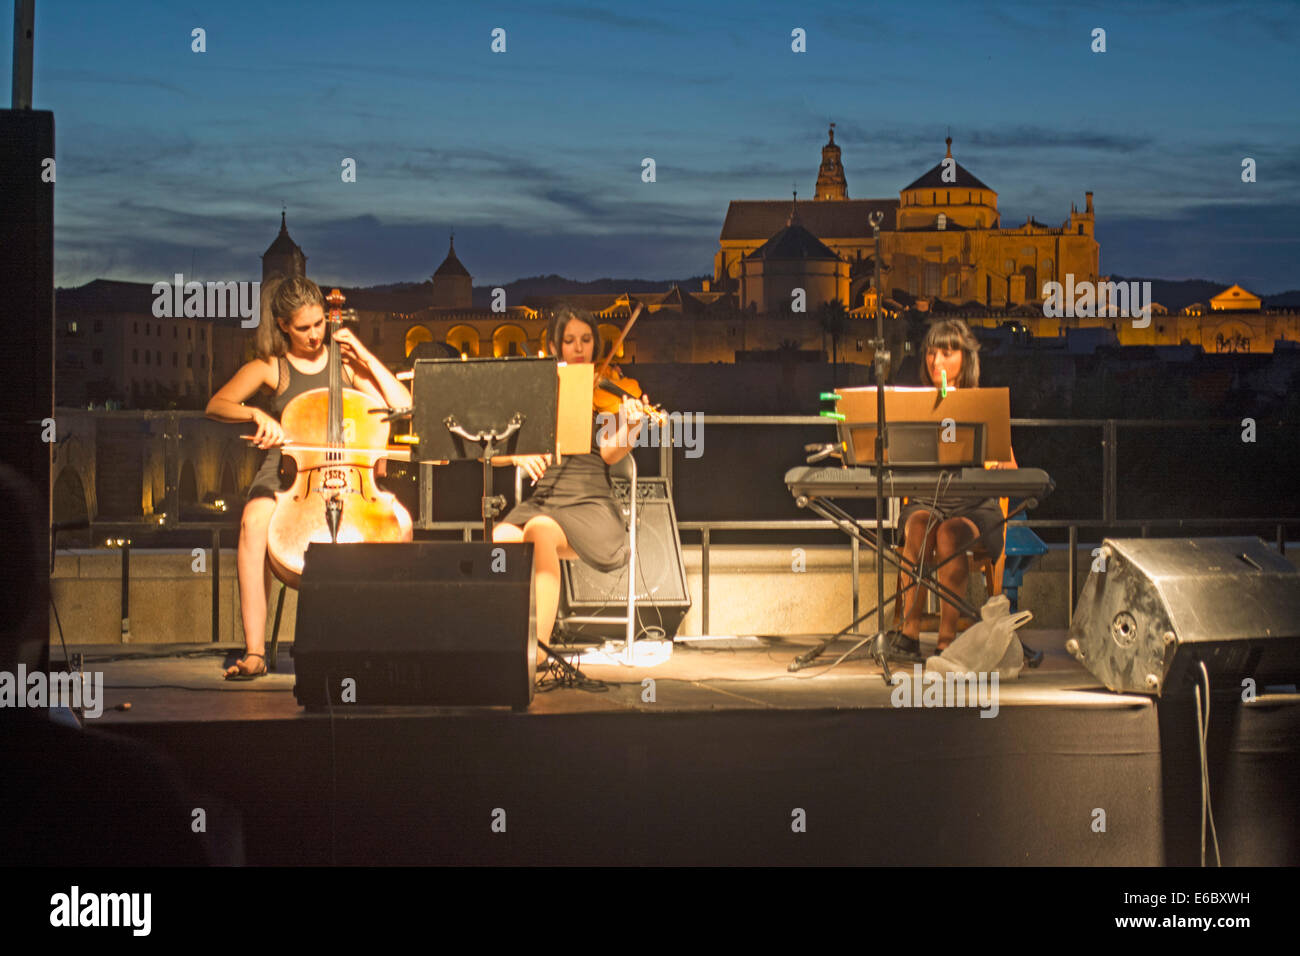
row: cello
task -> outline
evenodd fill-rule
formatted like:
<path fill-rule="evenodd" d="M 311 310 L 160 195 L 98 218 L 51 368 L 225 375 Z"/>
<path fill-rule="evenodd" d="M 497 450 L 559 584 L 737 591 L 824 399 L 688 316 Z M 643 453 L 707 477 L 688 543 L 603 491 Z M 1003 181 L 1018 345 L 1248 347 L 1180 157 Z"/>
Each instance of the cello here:
<path fill-rule="evenodd" d="M 329 386 L 305 392 L 290 401 L 280 418 L 287 442 L 281 446 L 285 467 L 290 460 L 295 464 L 293 486 L 277 494 L 277 502 L 268 526 L 268 560 L 274 575 L 288 586 L 298 588 L 306 550 L 309 543 L 404 542 L 413 540 L 411 516 L 392 493 L 381 491 L 375 483 L 374 466 L 378 459 L 396 456 L 386 448 L 389 426 L 378 413 L 389 411 L 383 401 L 343 384 L 341 351 L 335 335 L 342 323 L 343 294 L 336 288 L 328 295 L 330 341 L 328 356 Z"/>

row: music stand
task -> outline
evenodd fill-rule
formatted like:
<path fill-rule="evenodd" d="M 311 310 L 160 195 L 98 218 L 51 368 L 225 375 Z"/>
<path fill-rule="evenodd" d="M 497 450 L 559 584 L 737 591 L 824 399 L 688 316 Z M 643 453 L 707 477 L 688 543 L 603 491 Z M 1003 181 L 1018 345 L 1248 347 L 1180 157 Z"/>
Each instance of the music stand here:
<path fill-rule="evenodd" d="M 504 455 L 555 455 L 557 450 L 558 379 L 555 358 L 461 359 L 418 360 L 414 363 L 412 427 L 419 439 L 413 456 L 418 462 L 472 460 L 482 460 L 483 488 L 481 503 L 485 541 L 492 542 L 493 522 L 505 505 L 505 497 L 492 495 L 492 458 Z"/>
<path fill-rule="evenodd" d="M 1006 461 L 1010 454 L 1009 390 L 1005 388 L 950 389 L 947 397 L 941 397 L 937 388 L 886 387 L 880 396 L 874 386 L 838 389 L 837 411 L 844 417 L 839 421 L 840 436 L 848 448 L 844 464 L 874 466 L 877 461 L 873 453 L 879 402 L 885 409 L 887 444 L 884 450 L 884 463 L 887 467 L 915 466 L 924 468 L 969 466 L 982 467 L 984 460 Z M 937 456 L 933 461 L 905 460 L 890 454 L 894 439 L 893 430 L 898 424 L 917 429 L 928 422 L 937 434 L 949 420 L 955 425 L 953 441 L 937 443 Z"/>

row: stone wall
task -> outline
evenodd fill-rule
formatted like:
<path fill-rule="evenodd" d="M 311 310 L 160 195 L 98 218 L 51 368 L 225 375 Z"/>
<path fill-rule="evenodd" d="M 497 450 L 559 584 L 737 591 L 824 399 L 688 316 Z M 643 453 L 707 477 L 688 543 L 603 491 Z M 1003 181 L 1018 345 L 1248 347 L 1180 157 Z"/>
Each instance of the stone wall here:
<path fill-rule="evenodd" d="M 851 622 L 851 549 L 846 545 L 805 546 L 798 571 L 789 546 L 722 546 L 711 547 L 709 635 L 778 635 L 835 633 Z M 211 554 L 204 571 L 194 571 L 196 560 L 190 551 L 132 551 L 131 559 L 129 640 L 133 643 L 203 643 L 211 640 Z M 51 585 L 67 644 L 121 644 L 121 553 L 116 551 L 59 552 Z M 1031 628 L 1067 628 L 1066 548 L 1056 547 L 1040 558 L 1024 576 L 1019 609 L 1034 611 Z M 221 552 L 220 642 L 242 646 L 234 549 Z M 693 603 L 678 632 L 684 636 L 703 633 L 701 551 L 697 544 L 683 547 L 685 567 Z M 860 564 L 860 599 L 863 612 L 874 604 L 875 585 L 873 556 L 863 551 Z M 298 592 L 289 589 L 280 634 L 281 640 L 293 640 Z M 1081 591 L 1089 573 L 1094 542 L 1078 547 L 1076 593 Z M 970 599 L 978 607 L 987 597 L 982 578 L 970 576 Z M 1292 545 L 1287 556 L 1300 567 L 1300 552 Z M 893 594 L 894 574 L 886 574 L 886 596 Z M 267 636 L 278 590 L 277 584 L 268 613 Z M 654 623 L 654 610 L 647 609 L 642 623 Z M 874 628 L 874 617 L 859 628 L 863 634 Z M 52 616 L 51 639 L 57 648 L 58 633 Z"/>

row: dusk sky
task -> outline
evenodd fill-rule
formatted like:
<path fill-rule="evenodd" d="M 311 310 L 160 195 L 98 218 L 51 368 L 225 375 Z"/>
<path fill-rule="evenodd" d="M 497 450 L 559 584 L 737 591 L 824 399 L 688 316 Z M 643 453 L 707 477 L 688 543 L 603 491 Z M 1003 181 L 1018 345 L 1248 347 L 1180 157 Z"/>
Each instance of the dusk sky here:
<path fill-rule="evenodd" d="M 1055 227 L 1094 190 L 1102 273 L 1238 282 L 1263 295 L 1300 287 L 1300 139 L 1297 122 L 1300 3 L 1127 2 L 1097 5 L 1044 3 L 652 3 L 208 2 L 42 2 L 37 8 L 34 107 L 54 110 L 57 146 L 56 283 L 66 287 L 99 278 L 155 282 L 179 271 L 198 279 L 260 278 L 260 255 L 276 235 L 282 203 L 313 278 L 346 286 L 424 280 L 442 260 L 453 227 L 458 254 L 480 286 L 548 272 L 583 280 L 611 276 L 657 279 L 709 274 L 729 200 L 812 196 L 828 122 L 835 121 L 851 198 L 889 198 L 940 160 L 949 126 L 956 160 L 998 192 L 1003 226 L 1021 225 L 1028 215 Z M 12 19 L 8 2 L 0 19 L 0 88 L 8 105 Z M 657 183 L 641 182 L 642 157 L 656 159 Z M 1242 158 L 1257 160 L 1257 183 L 1241 182 Z M 807 31 L 807 53 L 791 52 L 791 30 Z M 1090 52 L 1095 27 L 1106 29 L 1106 53 Z M 343 158 L 357 160 L 356 183 L 341 180 Z M 190 51 L 195 27 L 206 29 L 206 53 Z M 506 30 L 506 53 L 491 52 L 492 30 Z"/>

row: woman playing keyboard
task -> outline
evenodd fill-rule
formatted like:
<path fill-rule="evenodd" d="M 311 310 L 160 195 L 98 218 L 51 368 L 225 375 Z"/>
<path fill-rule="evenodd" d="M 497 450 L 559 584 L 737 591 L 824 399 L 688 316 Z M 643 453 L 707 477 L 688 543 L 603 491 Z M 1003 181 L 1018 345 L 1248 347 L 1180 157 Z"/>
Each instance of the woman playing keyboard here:
<path fill-rule="evenodd" d="M 979 540 L 994 562 L 1002 555 L 1004 532 L 991 531 L 1004 517 L 996 498 L 981 499 L 943 493 L 940 487 L 935 498 L 913 497 L 901 509 L 898 526 L 904 530 L 903 554 L 912 562 L 934 567 L 958 552 L 965 553 L 979 534 L 991 532 Z M 921 386 L 938 388 L 946 375 L 948 389 L 979 387 L 978 343 L 964 322 L 956 318 L 934 322 L 930 327 L 921 347 Z M 890 658 L 913 662 L 924 661 L 919 642 L 923 588 L 913 586 L 907 593 L 901 629 L 890 633 Z M 967 560 L 955 558 L 938 568 L 937 577 L 940 584 L 959 595 L 965 595 L 969 569 Z M 956 637 L 959 608 L 942 600 L 936 654 L 941 653 Z M 985 462 L 985 468 L 1017 468 L 1013 452 L 1007 462 Z M 899 574 L 900 588 L 913 582 L 910 575 Z"/>

